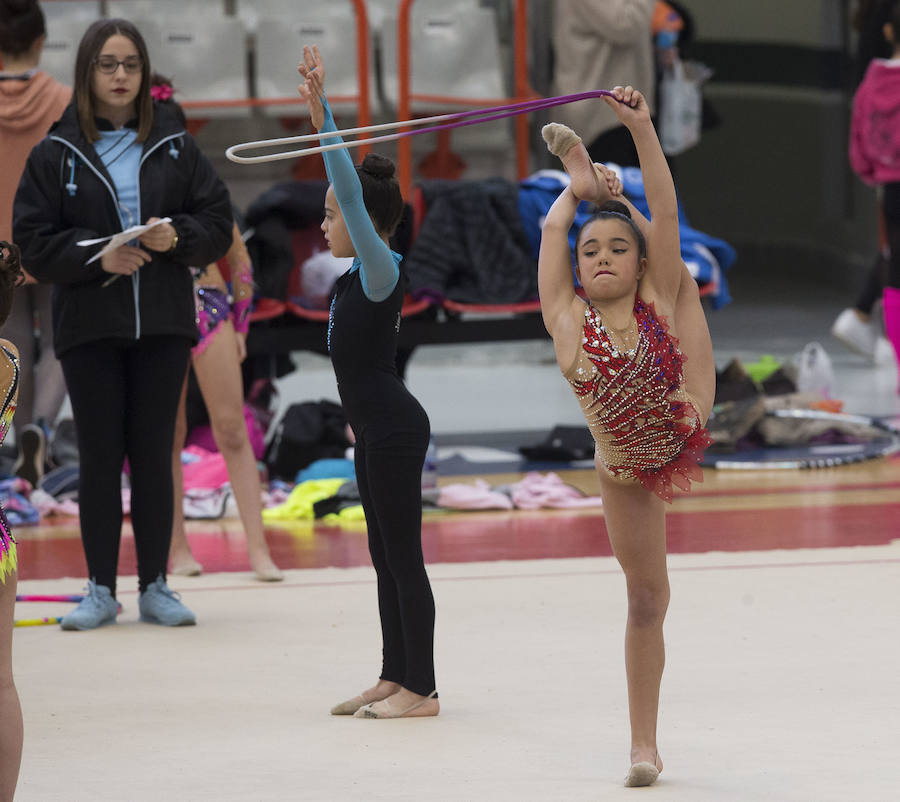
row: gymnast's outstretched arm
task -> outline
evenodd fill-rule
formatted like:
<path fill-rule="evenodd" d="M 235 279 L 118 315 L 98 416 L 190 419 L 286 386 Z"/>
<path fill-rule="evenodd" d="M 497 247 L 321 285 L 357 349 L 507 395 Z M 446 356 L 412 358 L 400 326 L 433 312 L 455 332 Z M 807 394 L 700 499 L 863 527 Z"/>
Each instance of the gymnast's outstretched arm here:
<path fill-rule="evenodd" d="M 378 302 L 391 295 L 399 278 L 399 271 L 389 247 L 376 229 L 365 207 L 361 184 L 351 158 L 346 148 L 323 153 L 327 174 L 343 216 L 356 253 L 360 260 L 360 275 L 364 292 L 369 299 Z M 304 47 L 304 60 L 298 67 L 306 82 L 297 88 L 309 105 L 312 124 L 319 131 L 331 132 L 338 130 L 327 102 L 324 90 L 324 67 L 318 47 Z M 329 143 L 342 142 L 340 137 L 329 138 Z"/>

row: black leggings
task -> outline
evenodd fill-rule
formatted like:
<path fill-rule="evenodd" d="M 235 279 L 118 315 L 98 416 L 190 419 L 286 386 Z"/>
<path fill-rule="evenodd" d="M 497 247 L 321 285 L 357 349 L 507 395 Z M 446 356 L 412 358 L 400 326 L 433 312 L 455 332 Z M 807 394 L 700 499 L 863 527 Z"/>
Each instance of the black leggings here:
<path fill-rule="evenodd" d="M 421 473 L 428 445 L 430 429 L 427 416 L 416 400 L 407 394 L 399 409 L 392 408 L 392 420 L 373 422 L 363 427 L 356 427 L 355 463 L 358 486 L 367 522 L 369 549 L 377 575 L 378 597 L 383 640 L 383 665 L 381 679 L 397 683 L 416 694 L 429 695 L 435 690 L 433 651 L 435 608 L 430 584 L 425 568 L 421 542 Z"/>
<path fill-rule="evenodd" d="M 120 490 L 123 461 L 128 458 L 131 483 L 131 514 L 141 592 L 161 575 L 165 579 L 173 516 L 172 450 L 177 407 L 189 359 L 191 340 L 177 336 L 149 336 L 137 340 L 105 339 L 73 348 L 62 355 L 61 361 L 73 410 L 80 457 L 79 503 L 82 540 L 90 579 L 116 593 L 116 578 L 123 516 Z"/>

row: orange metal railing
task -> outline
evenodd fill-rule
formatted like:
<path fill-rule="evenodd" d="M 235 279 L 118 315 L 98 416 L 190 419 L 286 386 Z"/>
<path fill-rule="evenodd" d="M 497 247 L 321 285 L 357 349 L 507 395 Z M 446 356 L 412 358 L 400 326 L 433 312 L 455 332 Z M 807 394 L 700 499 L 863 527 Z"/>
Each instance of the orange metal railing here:
<path fill-rule="evenodd" d="M 528 76 L 528 51 L 527 0 L 514 0 L 514 98 L 481 99 L 412 94 L 411 89 L 410 28 L 411 12 L 414 0 L 401 0 L 398 12 L 397 58 L 398 64 L 398 120 L 411 119 L 411 101 L 438 104 L 454 104 L 467 106 L 486 107 L 520 102 L 539 97 L 530 86 Z M 516 161 L 516 173 L 520 180 L 529 173 L 529 124 L 526 115 L 518 115 L 515 119 Z M 412 184 L 412 152 L 409 137 L 398 141 L 398 178 L 404 197 L 408 197 Z"/>

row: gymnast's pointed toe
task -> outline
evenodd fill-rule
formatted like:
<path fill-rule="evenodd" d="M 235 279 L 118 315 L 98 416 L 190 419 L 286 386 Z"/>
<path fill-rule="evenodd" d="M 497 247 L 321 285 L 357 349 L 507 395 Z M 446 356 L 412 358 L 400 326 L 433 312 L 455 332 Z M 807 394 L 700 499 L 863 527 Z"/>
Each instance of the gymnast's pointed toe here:
<path fill-rule="evenodd" d="M 560 158 L 566 155 L 571 148 L 581 142 L 581 138 L 571 128 L 559 123 L 547 123 L 541 130 L 542 136 L 546 143 L 550 152 Z"/>

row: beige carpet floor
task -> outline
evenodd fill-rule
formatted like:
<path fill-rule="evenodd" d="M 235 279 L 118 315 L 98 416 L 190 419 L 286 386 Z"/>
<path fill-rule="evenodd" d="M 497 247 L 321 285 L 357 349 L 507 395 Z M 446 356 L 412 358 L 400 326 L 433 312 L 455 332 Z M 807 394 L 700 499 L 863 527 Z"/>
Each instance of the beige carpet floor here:
<path fill-rule="evenodd" d="M 610 800 L 641 795 L 692 802 L 746 800 L 895 800 L 900 798 L 900 597 L 900 546 L 671 556 L 672 602 L 666 626 L 668 661 L 662 692 L 659 742 L 666 770 L 652 789 L 623 789 L 628 740 L 623 654 L 624 582 L 613 559 L 430 565 L 438 611 L 436 657 L 442 714 L 434 719 L 378 721 L 330 717 L 329 707 L 373 682 L 381 663 L 373 571 L 369 568 L 291 571 L 282 585 L 255 584 L 247 574 L 220 574 L 172 581 L 199 619 L 197 628 L 166 629 L 138 623 L 133 579 L 121 580 L 124 609 L 118 624 L 90 633 L 68 633 L 51 626 L 16 629 L 13 658 L 27 729 L 17 801 L 26 802 L 249 800 Z M 21 593 L 77 593 L 81 579 L 21 582 Z M 17 617 L 53 614 L 67 605 L 19 604 Z"/>

